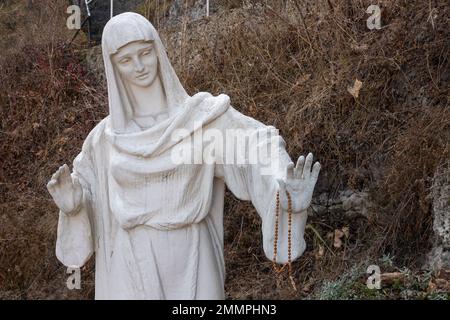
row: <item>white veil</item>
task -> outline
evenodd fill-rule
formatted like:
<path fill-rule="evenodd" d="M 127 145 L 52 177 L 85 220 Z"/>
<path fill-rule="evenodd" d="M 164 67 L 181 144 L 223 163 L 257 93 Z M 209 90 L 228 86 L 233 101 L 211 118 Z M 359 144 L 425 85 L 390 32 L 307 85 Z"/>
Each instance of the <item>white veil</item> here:
<path fill-rule="evenodd" d="M 118 73 L 115 69 L 111 60 L 111 55 L 117 52 L 118 49 L 130 42 L 143 40 L 146 41 L 154 41 L 154 47 L 156 51 L 158 59 L 158 71 L 166 96 L 169 114 L 175 113 L 189 96 L 184 89 L 170 63 L 164 47 L 156 30 L 150 22 L 144 17 L 136 13 L 128 12 L 113 17 L 104 27 L 102 38 L 102 49 L 107 81 L 109 106 L 109 110 L 112 128 L 115 133 L 124 133 L 132 116 L 132 108 L 124 86 Z"/>

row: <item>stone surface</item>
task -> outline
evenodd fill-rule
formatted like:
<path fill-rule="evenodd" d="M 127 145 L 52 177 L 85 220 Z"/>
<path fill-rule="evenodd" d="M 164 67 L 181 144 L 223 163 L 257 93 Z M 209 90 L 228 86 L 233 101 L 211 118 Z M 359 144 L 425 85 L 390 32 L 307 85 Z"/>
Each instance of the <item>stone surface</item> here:
<path fill-rule="evenodd" d="M 104 64 L 102 55 L 101 46 L 97 45 L 86 49 L 86 66 L 89 73 L 93 74 L 96 79 L 102 84 L 102 86 L 106 87 L 106 77 L 104 68 Z"/>
<path fill-rule="evenodd" d="M 171 3 L 168 12 L 165 17 L 160 17 L 160 22 L 169 25 L 176 25 L 182 23 L 184 18 L 187 21 L 195 21 L 204 18 L 206 15 L 206 0 L 166 0 Z M 91 18 L 90 25 L 91 39 L 96 43 L 100 43 L 103 28 L 110 18 L 110 0 L 102 0 L 100 1 L 93 1 L 90 5 Z M 114 15 L 129 11 L 135 11 L 140 7 L 144 8 L 146 0 L 114 0 Z M 210 0 L 209 13 L 211 15 L 217 12 L 219 7 L 219 1 Z M 86 15 L 86 10 L 83 3 L 82 8 L 83 15 Z M 87 24 L 83 30 L 87 33 Z M 72 1 L 77 4 L 77 0 Z M 159 4 L 163 7 L 163 2 Z"/>
<path fill-rule="evenodd" d="M 446 161 L 443 165 L 439 166 L 435 174 L 432 189 L 432 194 L 433 200 L 432 204 L 433 220 L 434 242 L 433 248 L 428 257 L 428 264 L 431 269 L 435 270 L 446 269 L 450 269 L 450 162 Z"/>
<path fill-rule="evenodd" d="M 98 0 L 96 1 L 92 1 L 89 6 L 91 15 L 90 28 L 92 40 L 98 43 L 101 39 L 102 32 L 105 25 L 110 18 L 110 0 Z M 124 12 L 131 11 L 135 9 L 145 1 L 143 0 L 114 0 L 114 15 L 116 15 Z M 81 6 L 83 15 L 84 15 L 83 20 L 86 16 L 86 7 L 83 0 L 82 4 Z M 78 0 L 72 0 L 73 3 L 78 4 Z M 84 29 L 87 33 L 87 24 Z"/>
<path fill-rule="evenodd" d="M 206 5 L 206 0 L 195 0 L 191 1 L 179 0 L 173 0 L 169 12 L 169 18 L 167 22 L 168 24 L 181 23 L 184 17 L 190 21 L 195 21 L 204 18 L 206 15 L 207 10 Z M 211 15 L 215 13 L 218 9 L 218 1 L 210 0 L 209 14 Z"/>
<path fill-rule="evenodd" d="M 343 214 L 348 217 L 351 218 L 362 216 L 368 218 L 370 214 L 372 205 L 369 199 L 369 195 L 367 191 L 362 191 L 342 190 L 335 196 L 331 196 L 327 193 L 322 193 L 318 196 L 314 198 L 313 204 L 311 205 L 310 214 L 323 214 L 327 213 L 334 214 Z"/>

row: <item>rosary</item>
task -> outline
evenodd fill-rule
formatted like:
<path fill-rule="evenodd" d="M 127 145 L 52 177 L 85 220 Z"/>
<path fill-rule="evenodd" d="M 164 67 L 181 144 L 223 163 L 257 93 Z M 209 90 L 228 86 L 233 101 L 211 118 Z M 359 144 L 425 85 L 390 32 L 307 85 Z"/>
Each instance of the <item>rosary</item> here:
<path fill-rule="evenodd" d="M 294 279 L 292 275 L 291 246 L 292 248 L 292 202 L 290 193 L 286 189 L 286 193 L 288 201 L 288 262 L 281 267 L 277 266 L 276 260 L 278 249 L 278 237 L 279 227 L 280 205 L 280 196 L 278 190 L 276 197 L 276 217 L 274 235 L 274 247 L 273 266 L 274 272 L 278 275 L 284 270 L 287 265 L 288 267 L 288 273 L 291 285 L 296 292 L 297 290 Z"/>

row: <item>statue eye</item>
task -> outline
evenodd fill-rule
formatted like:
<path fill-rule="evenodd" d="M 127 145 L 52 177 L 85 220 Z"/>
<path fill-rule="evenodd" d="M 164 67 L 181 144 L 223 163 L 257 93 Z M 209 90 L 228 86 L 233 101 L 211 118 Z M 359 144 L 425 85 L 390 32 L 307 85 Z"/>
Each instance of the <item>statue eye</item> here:
<path fill-rule="evenodd" d="M 149 55 L 151 53 L 151 49 L 149 49 L 144 51 L 143 50 L 142 55 Z"/>
<path fill-rule="evenodd" d="M 131 59 L 129 58 L 124 58 L 119 61 L 121 64 L 125 64 L 129 62 Z"/>

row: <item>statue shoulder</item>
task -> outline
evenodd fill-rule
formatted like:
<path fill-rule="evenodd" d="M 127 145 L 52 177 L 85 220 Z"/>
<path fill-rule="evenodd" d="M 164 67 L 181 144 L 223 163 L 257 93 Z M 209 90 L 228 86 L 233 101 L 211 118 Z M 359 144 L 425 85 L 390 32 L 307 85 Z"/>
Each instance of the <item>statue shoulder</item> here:
<path fill-rule="evenodd" d="M 199 92 L 194 95 L 187 98 L 185 102 L 185 107 L 189 108 L 193 108 L 200 109 L 203 111 L 212 111 L 218 109 L 223 109 L 224 112 L 230 105 L 230 100 L 229 96 L 225 94 L 221 94 L 214 96 L 208 92 Z"/>
<path fill-rule="evenodd" d="M 104 137 L 105 128 L 109 125 L 110 121 L 110 117 L 108 114 L 108 116 L 101 120 L 89 133 L 84 142 L 82 147 L 82 151 L 87 152 L 89 152 L 105 139 L 102 139 L 103 135 Z"/>
<path fill-rule="evenodd" d="M 230 127 L 238 129 L 263 129 L 267 127 L 266 125 L 256 119 L 253 118 L 242 113 L 236 109 L 231 105 L 227 110 L 224 115 L 224 120 L 228 122 Z"/>

